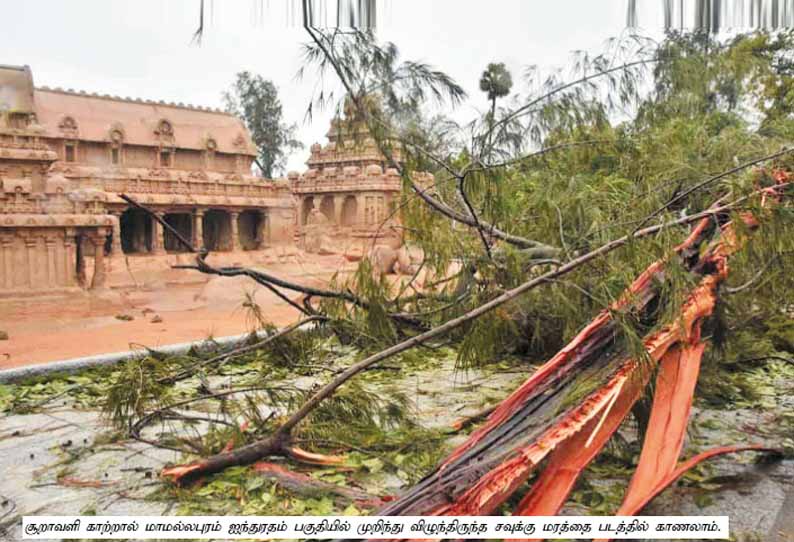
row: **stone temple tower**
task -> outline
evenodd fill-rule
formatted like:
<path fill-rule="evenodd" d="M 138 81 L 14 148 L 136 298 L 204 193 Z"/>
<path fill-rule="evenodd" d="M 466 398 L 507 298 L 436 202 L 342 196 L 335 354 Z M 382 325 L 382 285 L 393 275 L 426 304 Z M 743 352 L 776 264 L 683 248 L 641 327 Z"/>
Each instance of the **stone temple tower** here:
<path fill-rule="evenodd" d="M 394 225 L 400 221 L 396 208 L 401 188 L 401 180 L 397 169 L 391 167 L 364 123 L 348 118 L 334 120 L 327 135 L 328 143 L 323 146 L 317 143 L 311 146 L 311 155 L 307 162 L 308 169 L 303 175 L 293 172 L 289 174 L 293 194 L 296 198 L 298 239 L 302 247 L 309 252 L 323 251 L 330 242 L 338 250 L 340 244 L 357 245 L 387 243 L 396 235 Z M 399 153 L 396 149 L 392 156 L 393 161 L 400 162 Z"/>

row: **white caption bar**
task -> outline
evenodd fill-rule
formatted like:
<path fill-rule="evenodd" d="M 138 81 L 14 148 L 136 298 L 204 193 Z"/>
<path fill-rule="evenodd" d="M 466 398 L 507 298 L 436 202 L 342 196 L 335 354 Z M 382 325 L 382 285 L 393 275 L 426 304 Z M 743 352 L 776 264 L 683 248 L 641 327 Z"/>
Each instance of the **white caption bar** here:
<path fill-rule="evenodd" d="M 337 538 L 360 539 L 484 539 L 503 539 L 530 536 L 546 539 L 581 539 L 608 538 L 618 540 L 659 539 L 700 539 L 729 539 L 729 520 L 727 516 L 672 516 L 604 517 L 583 516 L 529 517 L 469 516 L 453 517 L 418 517 L 335 516 L 328 517 L 259 516 L 25 516 L 23 520 L 23 535 L 25 539 L 184 539 L 244 539 L 254 537 L 285 539 L 318 539 Z"/>

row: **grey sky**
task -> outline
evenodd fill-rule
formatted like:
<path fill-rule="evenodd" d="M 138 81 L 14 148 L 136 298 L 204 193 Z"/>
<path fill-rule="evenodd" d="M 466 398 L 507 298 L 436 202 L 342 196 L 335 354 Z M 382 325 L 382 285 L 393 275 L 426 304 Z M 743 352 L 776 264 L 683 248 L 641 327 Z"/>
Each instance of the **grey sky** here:
<path fill-rule="evenodd" d="M 296 82 L 295 75 L 300 64 L 300 44 L 306 40 L 302 29 L 287 24 L 286 0 L 209 0 L 205 37 L 200 47 L 189 43 L 197 25 L 199 0 L 0 0 L 0 64 L 30 64 L 37 85 L 57 86 L 111 94 L 221 107 L 221 93 L 230 85 L 237 71 L 250 70 L 274 81 L 279 88 L 288 122 L 299 122 L 299 137 L 308 147 L 289 159 L 289 169 L 303 170 L 309 143 L 323 140 L 330 114 L 316 115 L 312 124 L 304 123 L 304 115 L 315 82 L 310 78 Z M 470 93 L 470 101 L 455 116 L 466 119 L 473 108 L 485 105 L 477 86 L 480 74 L 489 61 L 505 62 L 517 78 L 527 64 L 551 67 L 564 64 L 573 50 L 599 51 L 606 39 L 620 34 L 625 20 L 626 0 L 555 0 L 548 2 L 525 0 L 493 0 L 488 2 L 465 0 L 386 0 L 379 38 L 397 43 L 404 59 L 423 60 L 449 73 Z M 265 6 L 263 17 L 259 16 L 259 5 Z"/>

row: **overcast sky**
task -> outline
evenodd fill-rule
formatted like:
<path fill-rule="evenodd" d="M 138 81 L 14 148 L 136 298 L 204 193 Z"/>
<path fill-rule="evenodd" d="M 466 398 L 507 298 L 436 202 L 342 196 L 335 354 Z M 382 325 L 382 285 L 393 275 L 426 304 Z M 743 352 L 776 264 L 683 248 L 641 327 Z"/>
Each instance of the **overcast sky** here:
<path fill-rule="evenodd" d="M 290 158 L 289 169 L 303 170 L 310 143 L 324 140 L 330 114 L 316 115 L 310 124 L 303 119 L 315 82 L 310 78 L 296 81 L 301 45 L 307 39 L 302 29 L 289 23 L 285 0 L 208 0 L 205 37 L 199 47 L 190 41 L 197 24 L 199 0 L 0 0 L 0 64 L 27 64 L 32 67 L 36 85 L 58 86 L 103 93 L 221 107 L 221 92 L 229 87 L 237 71 L 250 70 L 272 80 L 279 89 L 287 121 L 299 124 L 299 137 L 308 147 Z M 470 100 L 455 116 L 466 119 L 471 109 L 485 106 L 476 83 L 488 62 L 505 62 L 517 80 L 527 64 L 552 67 L 564 64 L 574 50 L 600 51 L 606 39 L 621 34 L 625 20 L 626 0 L 554 0 L 547 2 L 524 0 L 381 0 L 379 38 L 397 43 L 403 59 L 426 61 L 453 76 L 469 92 Z"/>

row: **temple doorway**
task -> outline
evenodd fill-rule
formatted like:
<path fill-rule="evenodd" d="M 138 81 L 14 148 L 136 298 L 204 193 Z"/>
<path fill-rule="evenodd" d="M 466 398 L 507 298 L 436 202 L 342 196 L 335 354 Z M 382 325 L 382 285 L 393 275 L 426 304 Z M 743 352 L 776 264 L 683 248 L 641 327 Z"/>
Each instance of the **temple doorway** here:
<path fill-rule="evenodd" d="M 84 239 L 82 235 L 79 234 L 74 237 L 75 247 L 75 275 L 77 284 L 82 287 L 86 287 L 86 265 L 84 255 L 85 250 L 84 243 Z"/>
<path fill-rule="evenodd" d="M 261 249 L 262 241 L 260 234 L 263 219 L 260 211 L 249 210 L 241 212 L 238 218 L 238 223 L 239 243 L 242 249 L 247 251 Z"/>
<path fill-rule="evenodd" d="M 334 196 L 324 196 L 321 201 L 320 210 L 323 214 L 328 220 L 330 224 L 336 224 L 336 220 L 334 210 Z"/>
<path fill-rule="evenodd" d="M 188 213 L 169 213 L 164 216 L 164 221 L 173 228 L 185 239 L 189 241 L 192 239 L 193 235 L 192 215 Z M 187 252 L 188 250 L 177 238 L 171 231 L 164 229 L 164 247 L 167 252 Z"/>
<path fill-rule="evenodd" d="M 203 235 L 204 247 L 210 251 L 229 251 L 232 247 L 232 238 L 231 217 L 228 212 L 220 210 L 213 209 L 206 212 L 203 217 Z"/>
<path fill-rule="evenodd" d="M 128 209 L 121 214 L 120 220 L 121 242 L 122 250 L 125 254 L 148 253 L 152 251 L 152 220 L 145 211 L 137 209 Z"/>
<path fill-rule="evenodd" d="M 314 207 L 314 198 L 310 196 L 303 199 L 301 211 L 301 225 L 306 225 L 308 221 L 308 217 Z"/>
<path fill-rule="evenodd" d="M 357 221 L 358 205 L 356 197 L 348 194 L 344 199 L 342 207 L 341 220 L 341 225 L 344 227 L 349 227 L 354 225 Z"/>

